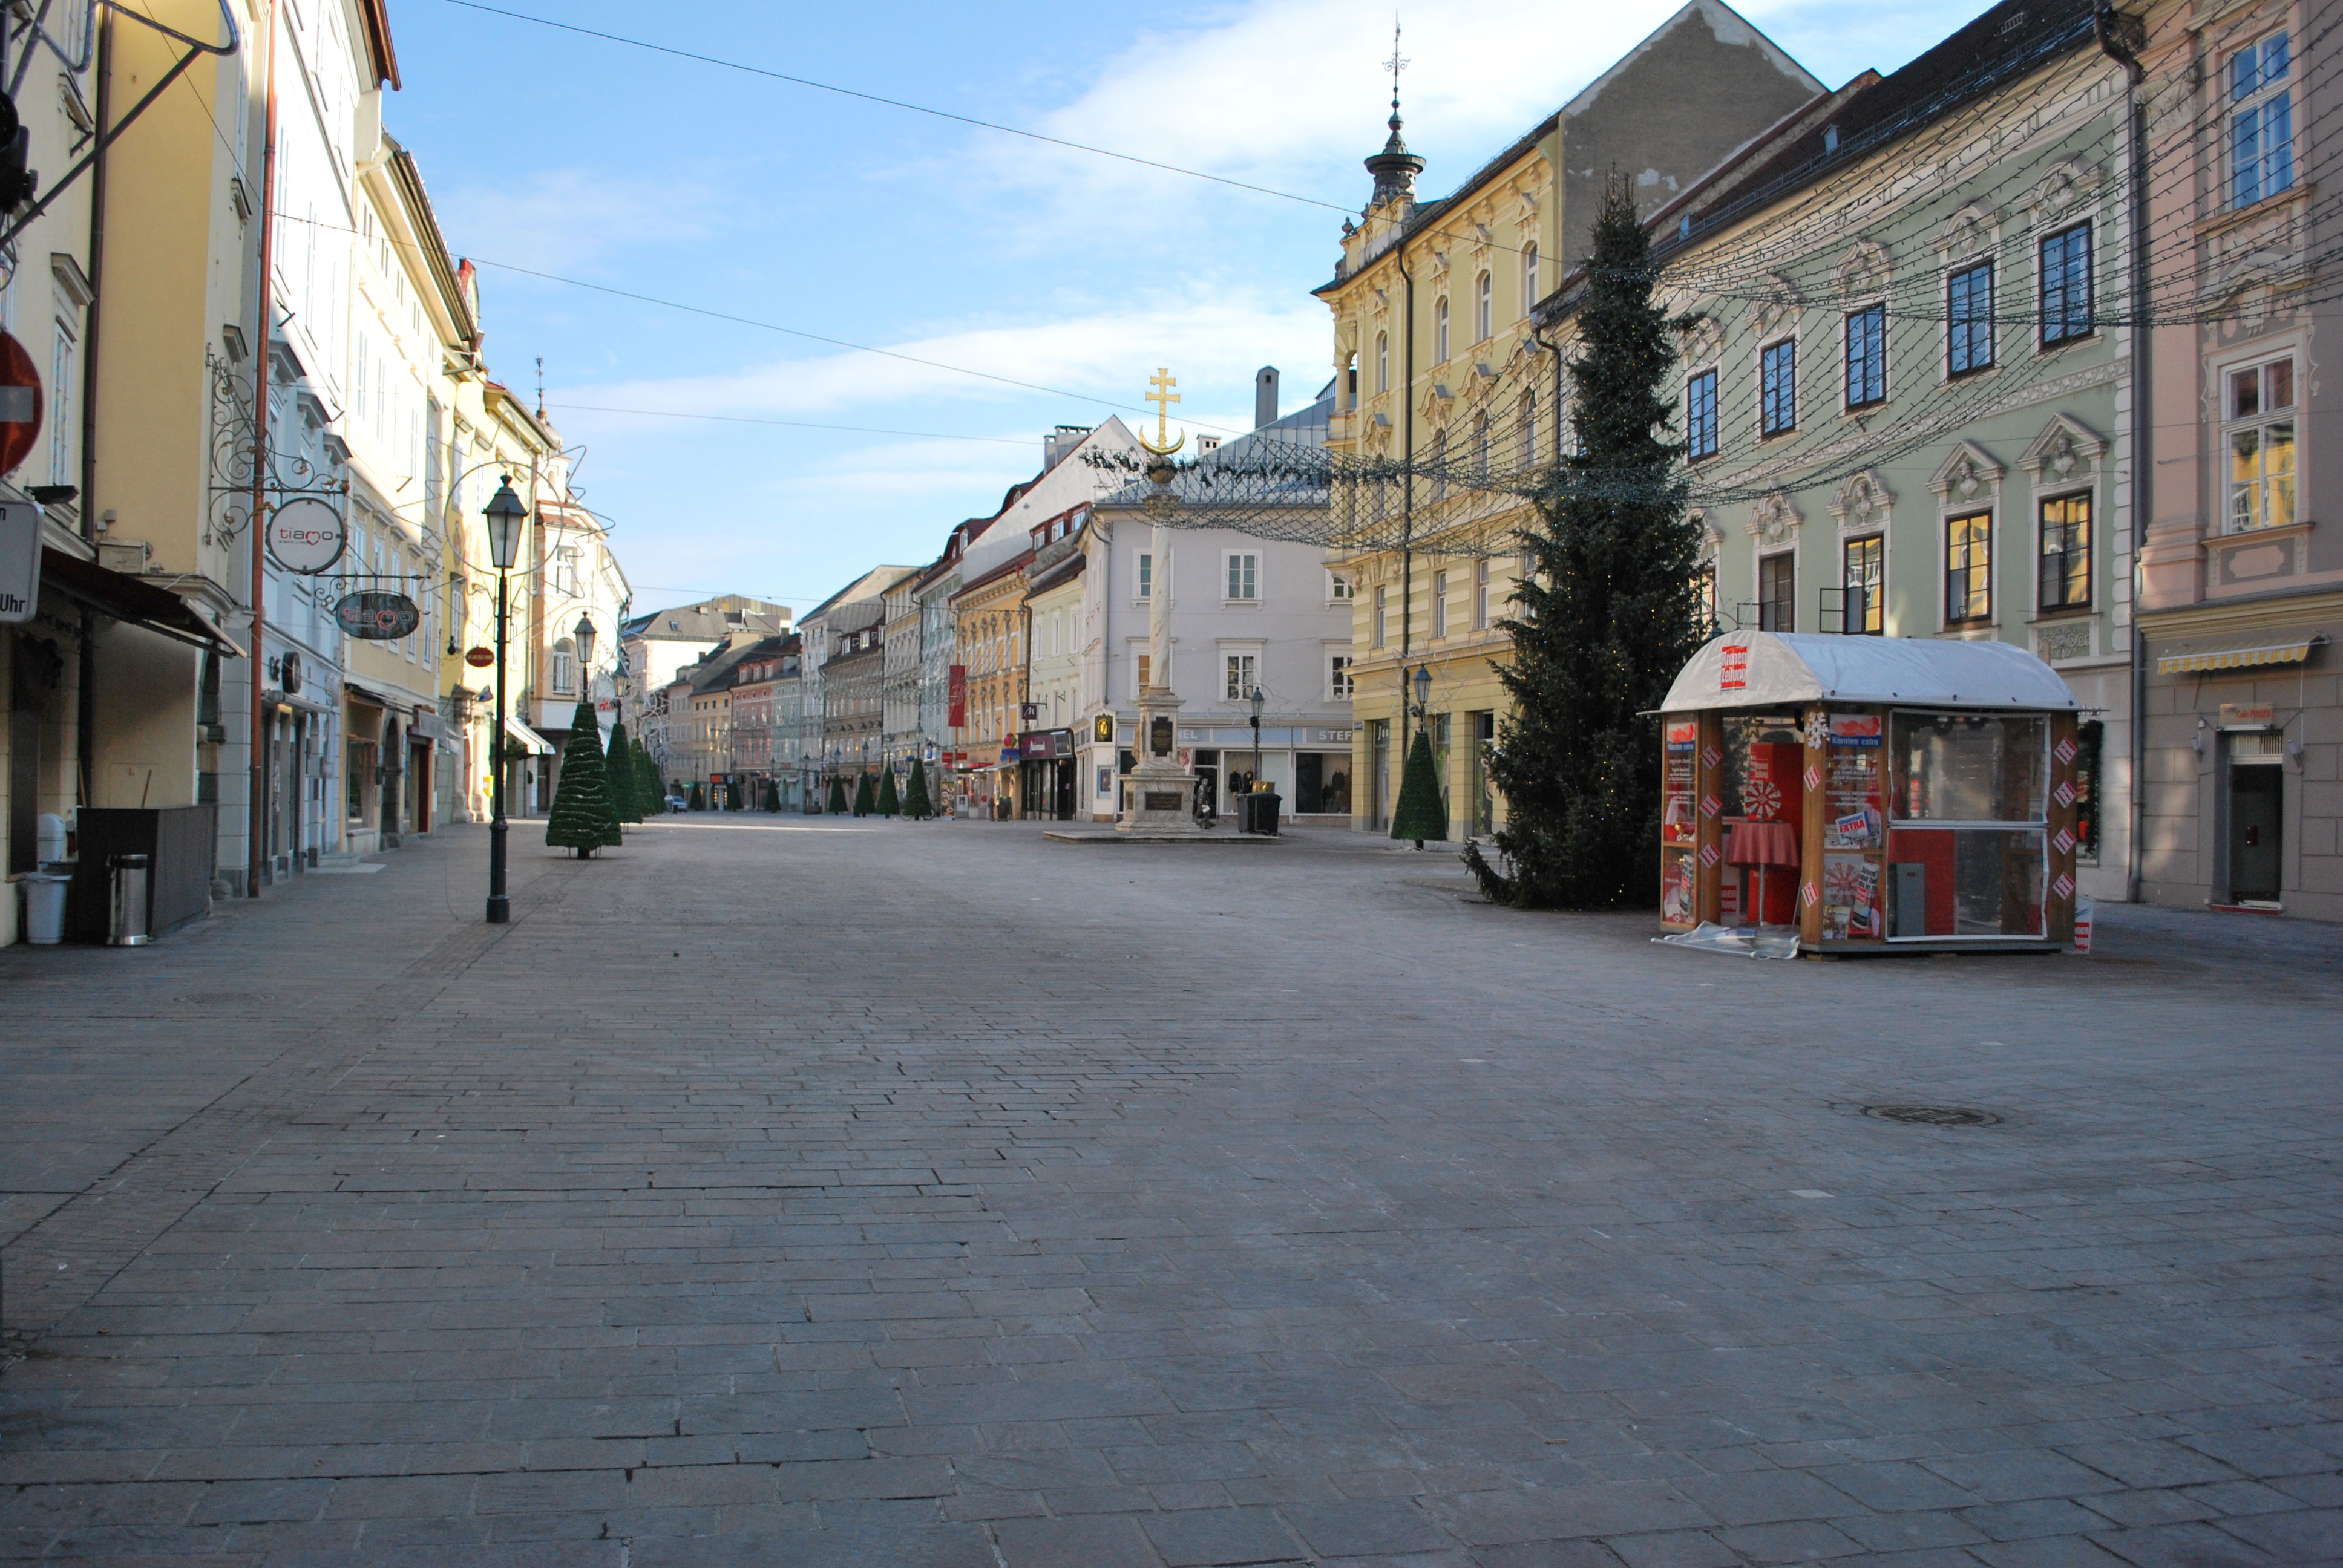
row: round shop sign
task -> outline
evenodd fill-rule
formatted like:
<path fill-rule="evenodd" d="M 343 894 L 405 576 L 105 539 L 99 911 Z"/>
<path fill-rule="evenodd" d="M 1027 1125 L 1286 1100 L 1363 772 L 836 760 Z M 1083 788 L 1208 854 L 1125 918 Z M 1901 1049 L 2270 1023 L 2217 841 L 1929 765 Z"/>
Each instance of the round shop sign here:
<path fill-rule="evenodd" d="M 477 668 L 484 668 L 495 663 L 495 653 L 488 648 L 477 646 L 466 651 L 465 658 L 467 664 Z"/>
<path fill-rule="evenodd" d="M 334 613 L 340 627 L 348 636 L 364 640 L 394 640 L 415 632 L 419 623 L 419 609 L 412 599 L 401 593 L 368 590 L 348 594 L 336 605 Z"/>
<path fill-rule="evenodd" d="M 297 497 L 280 505 L 270 513 L 266 540 L 271 553 L 287 570 L 308 575 L 325 572 L 342 557 L 348 534 L 343 518 L 329 504 L 315 497 Z"/>

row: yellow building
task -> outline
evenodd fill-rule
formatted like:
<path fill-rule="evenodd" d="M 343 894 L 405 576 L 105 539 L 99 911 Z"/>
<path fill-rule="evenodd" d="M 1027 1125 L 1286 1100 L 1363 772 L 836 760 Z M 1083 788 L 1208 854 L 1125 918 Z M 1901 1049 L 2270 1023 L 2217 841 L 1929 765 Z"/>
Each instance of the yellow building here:
<path fill-rule="evenodd" d="M 1642 205 L 1655 208 L 1738 146 L 1812 99 L 1820 85 L 1720 0 L 1693 0 L 1595 82 L 1483 166 L 1445 199 L 1419 203 L 1413 183 L 1424 165 L 1406 148 L 1395 94 L 1388 144 L 1365 164 L 1376 182 L 1360 222 L 1346 221 L 1336 276 L 1315 291 L 1332 312 L 1337 389 L 1328 443 L 1337 461 L 1390 477 L 1337 488 L 1335 568 L 1353 593 L 1354 827 L 1381 831 L 1390 819 L 1405 747 L 1414 732 L 1413 676 L 1429 672 L 1422 723 L 1433 737 L 1454 837 L 1488 830 L 1503 811 L 1485 785 L 1484 748 L 1507 701 L 1495 670 L 1510 643 L 1501 629 L 1518 570 L 1527 474 L 1559 456 L 1566 435 L 1564 347 L 1535 338 L 1530 312 L 1584 252 L 1610 170 L 1634 169 Z"/>
<path fill-rule="evenodd" d="M 955 747 L 968 756 L 963 779 L 969 800 L 979 816 L 1009 818 L 1021 814 L 1019 741 L 1027 694 L 1026 569 L 1032 558 L 1031 544 L 982 571 L 954 596 L 958 646 L 966 668 L 964 720 L 956 733 Z"/>

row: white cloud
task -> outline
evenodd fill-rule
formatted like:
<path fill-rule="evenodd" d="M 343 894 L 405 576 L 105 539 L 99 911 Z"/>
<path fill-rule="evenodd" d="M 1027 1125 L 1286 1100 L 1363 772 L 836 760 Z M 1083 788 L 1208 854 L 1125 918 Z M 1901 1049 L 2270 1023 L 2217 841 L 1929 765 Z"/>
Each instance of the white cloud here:
<path fill-rule="evenodd" d="M 512 187 L 473 183 L 457 186 L 436 202 L 449 247 L 459 256 L 478 249 L 504 263 L 541 270 L 575 272 L 622 246 L 644 238 L 643 214 L 659 212 L 658 236 L 665 245 L 715 238 L 728 204 L 719 184 L 684 174 L 663 179 L 630 178 L 604 170 L 578 167 L 541 170 Z"/>

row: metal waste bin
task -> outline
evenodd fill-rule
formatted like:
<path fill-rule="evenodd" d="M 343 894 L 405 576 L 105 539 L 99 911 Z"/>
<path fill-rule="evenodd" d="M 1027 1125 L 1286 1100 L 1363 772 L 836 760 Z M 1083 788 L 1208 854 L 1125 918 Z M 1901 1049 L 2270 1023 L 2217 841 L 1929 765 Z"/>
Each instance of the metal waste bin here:
<path fill-rule="evenodd" d="M 1254 791 L 1240 796 L 1240 829 L 1243 832 L 1274 836 L 1278 833 L 1282 798 L 1272 791 Z"/>
<path fill-rule="evenodd" d="M 108 946 L 148 946 L 148 892 L 152 858 L 146 854 L 118 854 L 110 859 L 111 893 Z"/>
<path fill-rule="evenodd" d="M 43 863 L 40 869 L 25 877 L 26 905 L 26 942 L 35 945 L 56 945 L 62 941 L 68 891 L 75 869 L 74 862 L 59 860 Z"/>

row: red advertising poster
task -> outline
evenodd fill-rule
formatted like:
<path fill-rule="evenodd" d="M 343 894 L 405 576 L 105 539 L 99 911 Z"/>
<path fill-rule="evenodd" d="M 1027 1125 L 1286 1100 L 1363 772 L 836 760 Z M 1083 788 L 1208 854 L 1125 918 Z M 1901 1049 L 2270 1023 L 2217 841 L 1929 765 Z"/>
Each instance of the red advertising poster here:
<path fill-rule="evenodd" d="M 966 721 L 966 666 L 955 663 L 949 669 L 949 711 L 948 723 L 954 728 L 965 727 Z"/>

